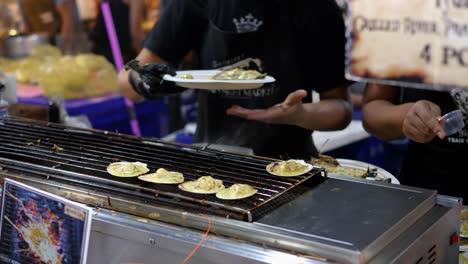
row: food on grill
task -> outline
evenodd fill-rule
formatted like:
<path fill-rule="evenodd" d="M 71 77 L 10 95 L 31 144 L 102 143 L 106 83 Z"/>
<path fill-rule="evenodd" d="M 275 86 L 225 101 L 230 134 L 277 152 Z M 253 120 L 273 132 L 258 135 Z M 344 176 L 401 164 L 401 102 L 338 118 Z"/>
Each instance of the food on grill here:
<path fill-rule="evenodd" d="M 185 182 L 179 185 L 179 189 L 189 192 L 203 194 L 212 194 L 216 193 L 225 188 L 225 187 L 222 180 L 215 179 L 210 176 L 203 176 L 198 179 L 194 181 Z"/>
<path fill-rule="evenodd" d="M 239 68 L 234 68 L 236 69 L 226 70 L 219 73 L 218 73 L 212 77 L 212 79 L 217 80 L 249 80 L 262 79 L 266 77 L 266 75 L 254 70 L 243 70 Z"/>
<path fill-rule="evenodd" d="M 193 75 L 189 74 L 184 74 L 180 77 L 183 79 L 193 79 Z"/>
<path fill-rule="evenodd" d="M 468 221 L 462 221 L 460 227 L 460 234 L 464 237 L 468 237 Z"/>
<path fill-rule="evenodd" d="M 275 162 L 268 164 L 266 168 L 269 173 L 277 176 L 288 177 L 298 176 L 308 172 L 314 167 L 302 160 L 289 160 L 287 161 Z"/>
<path fill-rule="evenodd" d="M 56 152 L 63 151 L 64 149 L 55 144 L 53 146 L 53 150 Z"/>
<path fill-rule="evenodd" d="M 184 178 L 183 174 L 178 172 L 168 171 L 164 168 L 160 168 L 154 173 L 143 175 L 138 177 L 138 179 L 149 182 L 163 184 L 179 184 L 184 182 Z"/>
<path fill-rule="evenodd" d="M 142 175 L 150 171 L 147 167 L 147 164 L 139 162 L 114 162 L 116 163 L 111 163 L 107 168 L 107 172 L 114 176 L 121 177 L 134 177 Z"/>
<path fill-rule="evenodd" d="M 251 186 L 246 184 L 234 184 L 228 188 L 222 190 L 217 193 L 216 196 L 217 198 L 225 200 L 233 200 L 246 198 L 253 195 L 258 191 Z"/>

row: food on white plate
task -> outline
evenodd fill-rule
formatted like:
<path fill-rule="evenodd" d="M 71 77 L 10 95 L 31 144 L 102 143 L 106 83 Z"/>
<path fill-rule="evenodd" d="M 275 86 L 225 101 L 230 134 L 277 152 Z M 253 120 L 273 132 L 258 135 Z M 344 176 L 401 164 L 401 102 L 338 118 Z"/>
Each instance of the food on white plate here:
<path fill-rule="evenodd" d="M 346 176 L 349 176 L 357 178 L 366 178 L 368 174 L 369 173 L 365 170 L 354 168 L 352 168 L 339 166 L 337 167 L 326 168 L 326 169 L 329 173 Z"/>
<path fill-rule="evenodd" d="M 204 194 L 212 194 L 216 193 L 225 188 L 225 187 L 222 180 L 212 178 L 211 176 L 203 176 L 201 177 L 195 181 L 191 181 L 182 183 L 178 186 L 181 190 L 193 193 Z"/>
<path fill-rule="evenodd" d="M 220 199 L 226 200 L 230 200 L 243 199 L 251 196 L 258 192 L 257 191 L 257 190 L 251 186 L 246 184 L 234 184 L 228 188 L 222 190 L 217 193 L 216 192 L 216 197 Z"/>
<path fill-rule="evenodd" d="M 107 172 L 114 176 L 119 177 L 134 177 L 142 175 L 147 173 L 150 170 L 147 168 L 147 164 L 140 162 L 114 162 L 116 163 L 111 163 L 107 168 Z"/>
<path fill-rule="evenodd" d="M 321 167 L 323 168 L 329 173 L 345 176 L 349 176 L 357 178 L 366 178 L 368 175 L 368 171 L 362 169 L 346 167 L 341 166 L 338 161 L 334 158 L 330 156 L 323 155 L 319 155 L 319 157 L 318 158 L 312 157 L 309 162 L 311 164 L 315 166 Z"/>
<path fill-rule="evenodd" d="M 213 76 L 212 79 L 217 80 L 251 80 L 262 79 L 266 77 L 266 74 L 263 74 L 255 70 L 245 70 L 238 68 L 234 68 L 234 69 L 222 71 Z"/>
<path fill-rule="evenodd" d="M 194 79 L 193 75 L 188 73 L 186 74 L 181 75 L 181 78 L 184 79 Z"/>
<path fill-rule="evenodd" d="M 149 182 L 153 183 L 164 184 L 179 184 L 184 182 L 184 177 L 182 173 L 172 171 L 168 171 L 164 168 L 160 168 L 154 173 L 146 174 L 138 177 L 138 179 Z"/>
<path fill-rule="evenodd" d="M 468 220 L 468 209 L 462 209 L 461 214 L 461 220 Z"/>
<path fill-rule="evenodd" d="M 468 252 L 468 239 L 464 238 L 461 238 L 459 243 L 460 245 L 460 251 L 466 252 L 467 250 Z"/>
<path fill-rule="evenodd" d="M 339 162 L 333 157 L 325 155 L 319 155 L 318 158 L 313 157 L 310 159 L 310 163 L 316 166 L 327 168 L 330 167 L 335 167 L 340 166 Z"/>
<path fill-rule="evenodd" d="M 274 162 L 267 165 L 266 169 L 269 173 L 277 176 L 288 177 L 298 176 L 306 173 L 312 170 L 313 166 L 309 164 L 302 160 L 286 160 L 288 161 Z"/>
<path fill-rule="evenodd" d="M 459 264 L 468 264 L 468 252 L 463 252 L 465 253 L 460 253 L 459 256 Z"/>
<path fill-rule="evenodd" d="M 468 221 L 462 221 L 460 227 L 460 234 L 464 237 L 468 237 Z"/>

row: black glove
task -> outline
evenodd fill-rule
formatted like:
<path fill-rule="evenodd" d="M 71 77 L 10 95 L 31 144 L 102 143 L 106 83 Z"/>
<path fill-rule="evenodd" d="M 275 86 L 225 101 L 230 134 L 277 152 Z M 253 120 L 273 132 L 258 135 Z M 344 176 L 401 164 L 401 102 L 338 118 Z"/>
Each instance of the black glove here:
<path fill-rule="evenodd" d="M 173 76 L 177 75 L 175 69 L 169 65 L 156 63 L 148 64 L 144 66 L 140 66 L 138 61 L 133 60 L 126 64 L 125 69 L 130 70 L 128 79 L 130 84 L 137 93 L 147 99 L 156 100 L 163 96 L 181 92 L 185 89 L 177 86 L 176 86 L 174 82 L 166 81 L 162 78 L 166 74 Z"/>

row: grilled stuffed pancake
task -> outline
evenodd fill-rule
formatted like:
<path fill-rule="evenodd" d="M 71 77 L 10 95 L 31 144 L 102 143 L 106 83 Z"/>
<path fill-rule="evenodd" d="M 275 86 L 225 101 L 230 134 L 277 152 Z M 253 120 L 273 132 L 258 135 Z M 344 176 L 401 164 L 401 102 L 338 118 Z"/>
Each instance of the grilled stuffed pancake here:
<path fill-rule="evenodd" d="M 116 163 L 111 163 L 107 168 L 107 172 L 114 176 L 121 177 L 134 177 L 145 174 L 145 173 L 149 172 L 149 169 L 147 168 L 147 164 L 139 162 L 114 162 Z"/>
<path fill-rule="evenodd" d="M 184 178 L 183 174 L 178 172 L 168 171 L 163 168 L 161 168 L 156 171 L 156 173 L 146 174 L 138 177 L 138 179 L 149 182 L 153 183 L 164 184 L 179 184 L 183 182 L 184 182 Z"/>
<path fill-rule="evenodd" d="M 194 181 L 185 182 L 179 185 L 179 188 L 184 191 L 201 194 L 212 194 L 216 193 L 225 188 L 222 180 L 215 179 L 210 176 L 203 176 L 198 179 Z"/>
<path fill-rule="evenodd" d="M 226 200 L 230 200 L 243 199 L 253 195 L 258 191 L 251 186 L 246 184 L 234 184 L 230 187 L 222 190 L 216 194 L 216 197 L 220 199 Z"/>
<path fill-rule="evenodd" d="M 313 167 L 312 165 L 308 164 L 302 160 L 289 160 L 287 161 L 275 162 L 268 164 L 266 168 L 269 173 L 277 176 L 288 177 L 298 176 L 306 173 L 310 171 Z"/>
<path fill-rule="evenodd" d="M 235 69 L 227 70 L 223 71 L 213 76 L 212 79 L 217 80 L 252 80 L 261 79 L 265 78 L 266 75 L 254 70 L 243 70 L 239 68 L 233 68 Z"/>

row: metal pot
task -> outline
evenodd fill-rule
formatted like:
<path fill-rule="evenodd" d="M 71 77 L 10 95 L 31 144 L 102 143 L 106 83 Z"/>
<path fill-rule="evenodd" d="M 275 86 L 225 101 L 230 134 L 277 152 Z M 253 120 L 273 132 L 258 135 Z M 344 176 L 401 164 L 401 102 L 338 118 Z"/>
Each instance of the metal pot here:
<path fill-rule="evenodd" d="M 4 56 L 14 59 L 24 58 L 30 55 L 34 47 L 41 44 L 48 44 L 50 43 L 48 35 L 44 34 L 31 34 L 29 35 L 21 35 L 9 36 L 3 39 L 2 42 Z"/>

